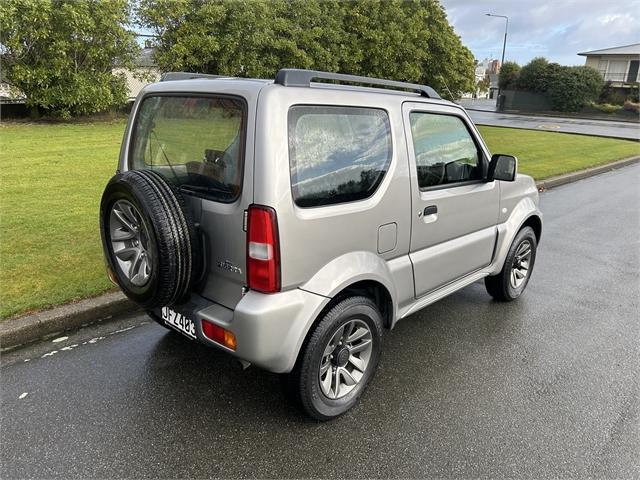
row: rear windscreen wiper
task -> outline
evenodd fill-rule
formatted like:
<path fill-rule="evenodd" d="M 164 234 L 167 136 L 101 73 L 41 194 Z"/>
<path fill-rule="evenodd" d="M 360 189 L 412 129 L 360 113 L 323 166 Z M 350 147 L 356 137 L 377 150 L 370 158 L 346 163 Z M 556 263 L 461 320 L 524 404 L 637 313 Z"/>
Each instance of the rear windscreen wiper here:
<path fill-rule="evenodd" d="M 222 186 L 221 187 L 215 186 L 203 186 L 184 184 L 180 186 L 180 190 L 181 189 L 189 191 L 189 190 L 197 192 L 201 192 L 210 193 L 214 192 L 217 193 L 232 194 L 233 192 L 227 188 Z"/>

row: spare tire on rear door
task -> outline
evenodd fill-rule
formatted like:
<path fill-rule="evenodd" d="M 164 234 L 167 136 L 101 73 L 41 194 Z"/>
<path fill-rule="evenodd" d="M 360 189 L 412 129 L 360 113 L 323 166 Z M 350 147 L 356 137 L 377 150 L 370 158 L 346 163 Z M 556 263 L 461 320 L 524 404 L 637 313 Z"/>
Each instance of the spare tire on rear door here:
<path fill-rule="evenodd" d="M 133 170 L 115 175 L 108 183 L 102 197 L 100 211 L 101 237 L 106 260 L 119 286 L 128 297 L 142 307 L 147 309 L 179 303 L 185 296 L 198 274 L 200 251 L 199 243 L 196 238 L 195 228 L 181 194 L 157 172 L 146 170 Z"/>

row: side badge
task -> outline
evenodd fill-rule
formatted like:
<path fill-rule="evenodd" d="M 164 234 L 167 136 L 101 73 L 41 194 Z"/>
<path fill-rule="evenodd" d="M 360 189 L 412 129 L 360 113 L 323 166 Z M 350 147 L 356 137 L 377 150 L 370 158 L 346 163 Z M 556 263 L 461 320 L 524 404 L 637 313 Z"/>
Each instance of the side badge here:
<path fill-rule="evenodd" d="M 226 270 L 233 273 L 238 273 L 236 274 L 242 275 L 242 269 L 232 264 L 229 260 L 224 260 L 226 261 L 219 261 L 217 262 L 217 266 L 221 269 Z"/>

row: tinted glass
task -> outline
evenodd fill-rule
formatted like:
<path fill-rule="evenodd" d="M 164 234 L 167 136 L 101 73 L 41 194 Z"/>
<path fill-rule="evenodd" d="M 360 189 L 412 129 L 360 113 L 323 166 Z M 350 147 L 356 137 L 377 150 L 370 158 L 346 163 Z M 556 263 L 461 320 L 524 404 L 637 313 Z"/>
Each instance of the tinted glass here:
<path fill-rule="evenodd" d="M 383 110 L 351 107 L 297 106 L 289 110 L 289 146 L 291 177 L 294 200 L 298 206 L 309 207 L 354 201 L 366 198 L 373 194 L 381 182 L 390 164 L 392 153 L 390 127 L 387 113 Z"/>
<path fill-rule="evenodd" d="M 420 112 L 411 112 L 410 121 L 418 174 L 418 180 L 420 188 L 425 188 L 440 185 L 474 180 L 482 178 L 482 171 L 478 149 L 465 125 L 462 120 L 454 116 L 424 113 Z"/>
<path fill-rule="evenodd" d="M 145 99 L 139 109 L 133 131 L 130 161 L 133 169 L 152 169 L 164 175 L 167 179 L 183 189 L 218 201 L 229 202 L 237 198 L 241 188 L 243 166 L 244 118 L 244 104 L 240 99 L 184 96 L 153 96 Z"/>

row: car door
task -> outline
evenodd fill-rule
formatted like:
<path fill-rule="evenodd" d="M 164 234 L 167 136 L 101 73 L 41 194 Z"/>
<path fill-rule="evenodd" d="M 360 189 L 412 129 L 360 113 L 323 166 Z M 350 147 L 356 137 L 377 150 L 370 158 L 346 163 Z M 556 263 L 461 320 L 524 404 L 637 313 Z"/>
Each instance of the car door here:
<path fill-rule="evenodd" d="M 411 177 L 412 213 L 412 228 L 410 244 L 410 258 L 413 265 L 415 292 L 416 298 L 424 295 L 490 264 L 496 240 L 499 203 L 499 182 L 486 182 L 486 176 L 489 154 L 479 138 L 476 129 L 461 109 L 444 105 L 413 102 L 403 104 L 403 117 L 408 144 Z"/>

